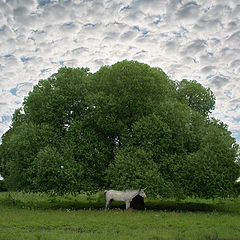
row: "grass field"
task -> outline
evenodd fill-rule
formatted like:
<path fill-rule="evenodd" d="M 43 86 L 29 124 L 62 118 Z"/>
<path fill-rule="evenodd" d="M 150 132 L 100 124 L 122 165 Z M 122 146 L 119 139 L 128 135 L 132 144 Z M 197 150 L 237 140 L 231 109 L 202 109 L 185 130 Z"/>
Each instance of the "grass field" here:
<path fill-rule="evenodd" d="M 108 211 L 103 211 L 104 200 L 101 194 L 88 198 L 82 195 L 81 196 L 49 197 L 45 195 L 14 193 L 0 193 L 0 240 L 43 239 L 49 240 L 70 239 L 99 239 L 124 239 L 173 240 L 240 240 L 240 199 L 221 201 L 188 199 L 184 201 L 164 200 L 146 200 L 146 211 L 129 210 L 125 211 L 118 208 L 119 204 L 117 203 Z"/>

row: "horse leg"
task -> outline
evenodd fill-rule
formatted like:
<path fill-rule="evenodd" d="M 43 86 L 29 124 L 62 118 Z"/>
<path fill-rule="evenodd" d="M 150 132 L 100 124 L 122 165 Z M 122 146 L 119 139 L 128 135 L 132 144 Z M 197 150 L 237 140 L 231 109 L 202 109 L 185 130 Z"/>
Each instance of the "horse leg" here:
<path fill-rule="evenodd" d="M 130 206 L 130 201 L 126 201 L 125 204 L 126 202 L 126 210 L 128 210 Z"/>
<path fill-rule="evenodd" d="M 111 199 L 110 199 L 106 200 L 105 210 L 106 209 L 107 210 L 111 202 Z"/>

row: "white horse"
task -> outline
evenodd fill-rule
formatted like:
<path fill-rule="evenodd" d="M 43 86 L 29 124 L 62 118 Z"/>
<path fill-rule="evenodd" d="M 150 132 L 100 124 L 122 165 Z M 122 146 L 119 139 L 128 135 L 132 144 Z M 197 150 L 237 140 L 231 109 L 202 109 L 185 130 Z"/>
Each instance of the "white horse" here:
<path fill-rule="evenodd" d="M 145 188 L 146 189 L 132 190 L 121 191 L 111 190 L 106 190 L 105 189 L 104 194 L 106 197 L 106 202 L 105 209 L 109 209 L 108 208 L 112 200 L 118 201 L 122 201 L 125 202 L 126 206 L 126 209 L 129 209 L 132 199 L 138 195 L 144 198 L 146 198 L 147 197 L 144 191 L 147 189 Z"/>

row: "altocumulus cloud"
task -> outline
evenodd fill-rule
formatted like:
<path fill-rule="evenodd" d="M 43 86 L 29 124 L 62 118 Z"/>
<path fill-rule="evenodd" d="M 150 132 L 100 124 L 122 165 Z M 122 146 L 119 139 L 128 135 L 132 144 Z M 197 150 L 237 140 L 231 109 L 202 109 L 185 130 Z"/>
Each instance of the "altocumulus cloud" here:
<path fill-rule="evenodd" d="M 239 95 L 240 85 L 240 2 L 235 0 L 208 1 L 198 0 L 194 1 L 180 0 L 111 0 L 58 0 L 0 0 L 0 92 L 0 136 L 7 130 L 11 122 L 11 116 L 15 109 L 20 107 L 23 99 L 39 79 L 46 78 L 62 66 L 79 67 L 89 67 L 93 72 L 99 69 L 102 65 L 111 64 L 124 59 L 133 59 L 160 67 L 173 79 L 180 80 L 184 78 L 197 80 L 206 87 L 210 87 L 216 95 L 217 103 L 213 116 L 227 123 L 234 136 L 240 142 L 240 99 Z"/>

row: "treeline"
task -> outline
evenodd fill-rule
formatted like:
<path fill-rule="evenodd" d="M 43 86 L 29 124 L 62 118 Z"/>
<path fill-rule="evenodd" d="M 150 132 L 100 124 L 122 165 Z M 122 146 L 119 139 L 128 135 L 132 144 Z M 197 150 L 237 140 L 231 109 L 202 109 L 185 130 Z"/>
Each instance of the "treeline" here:
<path fill-rule="evenodd" d="M 215 98 L 211 90 L 194 81 L 183 80 L 179 82 L 173 81 L 161 70 L 135 61 L 123 61 L 110 66 L 105 66 L 95 73 L 90 73 L 88 68 L 62 68 L 48 79 L 39 82 L 24 100 L 22 108 L 16 110 L 13 116 L 11 128 L 4 134 L 0 148 L 0 170 L 8 189 L 62 194 L 66 193 L 93 192 L 108 188 L 124 189 L 144 187 L 148 187 L 148 194 L 166 197 L 182 197 L 191 196 L 208 198 L 213 197 L 226 197 L 235 193 L 234 182 L 240 175 L 240 169 L 238 161 L 238 146 L 228 130 L 226 124 L 209 116 L 215 105 Z"/>

